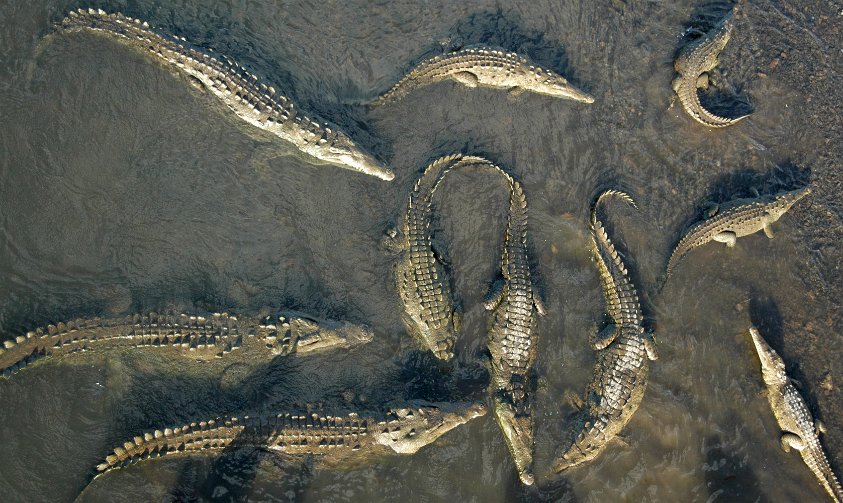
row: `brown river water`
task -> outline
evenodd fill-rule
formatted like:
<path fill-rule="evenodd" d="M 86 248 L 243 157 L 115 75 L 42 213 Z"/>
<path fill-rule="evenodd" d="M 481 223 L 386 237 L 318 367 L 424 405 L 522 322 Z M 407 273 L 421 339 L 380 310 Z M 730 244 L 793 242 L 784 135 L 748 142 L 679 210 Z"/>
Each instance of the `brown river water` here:
<path fill-rule="evenodd" d="M 110 1 L 94 6 L 130 15 L 232 57 L 311 111 L 338 124 L 363 146 L 387 161 L 397 176 L 391 183 L 332 167 L 314 165 L 272 139 L 239 124 L 184 78 L 119 43 L 87 34 L 62 35 L 38 50 L 39 39 L 78 2 L 0 1 L 0 341 L 54 321 L 168 308 L 252 312 L 286 306 L 319 316 L 370 324 L 376 340 L 355 350 L 261 361 L 239 356 L 204 364 L 153 350 L 87 354 L 35 367 L 0 383 L 0 501 L 83 501 L 659 501 L 823 501 L 826 497 L 798 456 L 780 451 L 778 428 L 766 401 L 747 327 L 755 322 L 785 360 L 829 432 L 822 438 L 834 467 L 843 468 L 843 250 L 843 91 L 843 4 L 839 1 L 749 0 L 721 57 L 721 69 L 740 99 L 713 98 L 712 107 L 753 110 L 751 117 L 726 130 L 707 131 L 671 102 L 674 55 L 694 20 L 711 21 L 730 8 L 728 4 L 681 1 L 407 1 Z M 507 195 L 498 178 L 478 172 L 454 172 L 437 195 L 436 245 L 450 262 L 454 290 L 466 313 L 454 365 L 441 365 L 405 332 L 391 273 L 392 256 L 380 245 L 384 230 L 399 220 L 416 177 L 429 160 L 456 151 L 486 155 L 522 181 L 530 206 L 530 243 L 534 266 L 549 312 L 541 320 L 537 362 L 535 487 L 522 487 L 496 423 L 490 415 L 458 428 L 413 456 L 388 456 L 340 464 L 280 457 L 244 449 L 223 455 L 153 460 L 92 480 L 94 466 L 116 445 L 146 430 L 219 416 L 304 409 L 375 412 L 396 399 L 485 400 L 487 382 L 483 296 L 498 273 Z M 638 199 L 639 211 L 614 203 L 606 207 L 609 227 L 640 287 L 647 325 L 655 330 L 659 351 L 643 403 L 622 434 L 596 461 L 558 476 L 547 472 L 569 435 L 571 407 L 563 395 L 585 389 L 595 357 L 587 338 L 604 319 L 605 306 L 588 248 L 588 210 L 595 193 L 606 187 L 622 187 Z M 512 99 L 504 93 L 444 83 L 419 89 L 400 102 L 371 111 L 355 104 L 383 92 L 415 62 L 434 53 L 474 43 L 497 45 L 526 54 L 596 97 L 592 105 L 527 94 Z M 816 190 L 775 225 L 775 240 L 760 234 L 741 239 L 733 250 L 714 243 L 689 254 L 663 291 L 657 286 L 671 248 L 707 202 L 806 184 L 810 180 Z"/>

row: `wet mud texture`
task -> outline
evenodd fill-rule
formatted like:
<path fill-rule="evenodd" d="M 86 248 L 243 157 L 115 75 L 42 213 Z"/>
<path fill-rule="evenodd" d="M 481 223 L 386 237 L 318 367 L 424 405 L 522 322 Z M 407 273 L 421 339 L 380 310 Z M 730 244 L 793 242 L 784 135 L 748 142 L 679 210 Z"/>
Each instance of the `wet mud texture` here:
<path fill-rule="evenodd" d="M 371 324 L 377 336 L 366 348 L 313 357 L 203 364 L 141 351 L 86 355 L 33 368 L 0 385 L 0 479 L 4 501 L 71 501 L 82 493 L 81 501 L 431 501 L 824 501 L 825 495 L 797 455 L 780 452 L 777 425 L 762 395 L 758 363 L 745 329 L 756 322 L 781 354 L 829 430 L 823 441 L 839 474 L 843 463 L 843 318 L 843 198 L 843 93 L 843 14 L 840 2 L 748 1 L 720 60 L 725 79 L 754 115 L 723 131 L 707 131 L 672 104 L 673 57 L 694 23 L 709 22 L 730 7 L 723 3 L 619 1 L 571 2 L 283 2 L 115 1 L 97 6 L 134 16 L 232 57 L 285 92 L 306 109 L 339 124 L 358 142 L 389 162 L 398 177 L 390 183 L 331 167 L 312 165 L 286 148 L 235 123 L 187 80 L 116 43 L 89 34 L 60 37 L 39 51 L 38 40 L 77 3 L 39 1 L 0 4 L 0 333 L 4 339 L 52 321 L 168 307 L 246 312 L 284 306 L 326 317 Z M 521 487 L 502 437 L 491 415 L 455 430 L 414 456 L 361 459 L 337 465 L 234 449 L 218 457 L 163 460 L 112 473 L 87 487 L 94 465 L 118 442 L 149 429 L 230 414 L 298 409 L 306 404 L 329 411 L 379 412 L 387 401 L 409 398 L 449 400 L 485 397 L 485 331 L 490 319 L 480 303 L 498 268 L 507 196 L 495 178 L 476 173 L 453 173 L 436 197 L 435 242 L 450 264 L 455 292 L 466 311 L 454 365 L 440 365 L 406 336 L 391 275 L 392 257 L 379 246 L 383 231 L 400 217 L 413 183 L 427 161 L 457 150 L 485 155 L 521 180 L 530 204 L 530 243 L 550 314 L 541 319 L 536 377 L 536 487 Z M 641 210 L 610 204 L 605 215 L 642 289 L 648 324 L 655 329 L 660 351 L 643 404 L 618 441 L 591 464 L 557 477 L 545 473 L 563 444 L 569 441 L 572 409 L 561 396 L 585 389 L 595 356 L 586 341 L 605 311 L 595 268 L 588 255 L 588 208 L 596 192 L 611 185 L 633 193 Z M 479 42 L 521 51 L 596 97 L 593 106 L 526 94 L 514 99 L 498 92 L 444 83 L 419 89 L 397 104 L 371 111 L 355 104 L 380 94 L 425 55 Z M 707 203 L 809 180 L 816 191 L 776 223 L 773 241 L 760 234 L 741 239 L 732 251 L 713 243 L 688 254 L 663 290 L 656 288 L 672 246 Z M 740 113 L 727 94 L 722 106 Z"/>

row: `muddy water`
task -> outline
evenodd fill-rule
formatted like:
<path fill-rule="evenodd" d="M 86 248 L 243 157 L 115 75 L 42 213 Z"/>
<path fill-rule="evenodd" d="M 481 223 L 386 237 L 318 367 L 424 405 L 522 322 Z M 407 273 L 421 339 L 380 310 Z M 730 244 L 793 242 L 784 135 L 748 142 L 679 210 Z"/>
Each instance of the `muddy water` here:
<path fill-rule="evenodd" d="M 691 18 L 717 17 L 725 5 L 682 2 L 390 2 L 197 2 L 110 2 L 101 6 L 141 18 L 234 58 L 319 115 L 338 123 L 356 140 L 388 161 L 398 176 L 392 184 L 331 167 L 314 166 L 270 139 L 240 126 L 182 78 L 122 46 L 91 35 L 64 36 L 37 52 L 38 39 L 75 4 L 42 1 L 0 4 L 0 333 L 4 339 L 55 320 L 164 308 L 254 311 L 282 306 L 374 326 L 376 341 L 356 351 L 263 361 L 239 357 L 208 365 L 153 352 L 91 354 L 29 370 L 0 385 L 0 479 L 4 501 L 71 501 L 82 493 L 83 501 L 394 501 L 406 498 L 428 501 L 823 501 L 824 495 L 796 455 L 783 455 L 745 328 L 753 321 L 762 327 L 829 427 L 825 441 L 834 466 L 843 466 L 841 295 L 841 59 L 842 6 L 837 2 L 750 2 L 721 58 L 727 81 L 752 103 L 753 117 L 726 131 L 706 132 L 671 104 L 672 57 Z M 237 450 L 221 457 L 161 460 L 113 473 L 88 486 L 94 466 L 111 447 L 143 430 L 221 415 L 316 408 L 377 413 L 389 400 L 416 399 L 482 399 L 488 378 L 483 361 L 486 323 L 480 300 L 497 273 L 506 195 L 498 179 L 475 172 L 454 173 L 439 194 L 435 241 L 452 265 L 454 287 L 466 313 L 455 366 L 440 366 L 405 334 L 381 234 L 399 216 L 418 172 L 430 159 L 458 150 L 487 155 L 522 180 L 531 208 L 529 238 L 549 313 L 541 322 L 537 369 L 536 487 L 522 488 L 493 418 L 479 419 L 412 457 L 386 456 L 334 466 Z M 619 441 L 593 463 L 559 477 L 547 474 L 573 411 L 562 395 L 585 389 L 593 359 L 586 340 L 605 312 L 596 273 L 587 251 L 588 205 L 598 189 L 618 185 L 637 197 L 641 210 L 609 205 L 610 228 L 636 277 L 661 351 L 644 402 Z M 480 42 L 518 50 L 564 75 L 597 98 L 593 106 L 442 84 L 420 89 L 397 104 L 370 112 L 352 104 L 386 90 L 412 62 L 445 49 Z M 810 177 L 817 192 L 776 224 L 777 237 L 750 236 L 731 251 L 714 244 L 691 253 L 662 292 L 656 287 L 671 247 L 706 201 L 802 184 Z"/>

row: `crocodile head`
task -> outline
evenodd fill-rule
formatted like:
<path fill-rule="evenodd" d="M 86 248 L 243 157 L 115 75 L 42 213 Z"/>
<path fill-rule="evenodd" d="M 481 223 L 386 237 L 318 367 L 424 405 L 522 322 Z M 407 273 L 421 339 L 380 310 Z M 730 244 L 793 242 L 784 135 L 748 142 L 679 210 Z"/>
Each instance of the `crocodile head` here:
<path fill-rule="evenodd" d="M 296 351 L 300 353 L 315 351 L 336 347 L 351 347 L 370 342 L 373 338 L 373 332 L 369 327 L 347 323 L 326 322 L 321 324 L 315 320 L 299 317 L 291 317 L 290 322 L 291 332 L 297 335 Z"/>
<path fill-rule="evenodd" d="M 375 437 L 378 444 L 384 445 L 401 454 L 413 454 L 425 446 L 430 444 L 449 431 L 475 418 L 486 414 L 487 410 L 485 404 L 472 402 L 454 403 L 440 403 L 418 402 L 407 407 L 391 409 L 387 415 L 387 419 L 376 425 Z"/>
<path fill-rule="evenodd" d="M 703 73 L 713 69 L 719 65 L 719 55 L 730 40 L 733 27 L 734 9 L 721 20 L 706 34 L 702 38 L 692 42 L 683 50 L 684 56 L 677 57 L 675 61 L 676 72 L 685 73 L 684 70 L 698 70 Z M 692 75 L 695 80 L 698 75 Z"/>
<path fill-rule="evenodd" d="M 768 386 L 780 385 L 785 383 L 788 379 L 785 370 L 785 365 L 783 360 L 766 342 L 755 327 L 751 327 L 749 331 L 753 341 L 755 348 L 760 360 L 763 379 Z"/>
<path fill-rule="evenodd" d="M 803 187 L 805 188 L 780 193 L 774 196 L 773 204 L 771 204 L 767 211 L 777 220 L 793 206 L 797 202 L 812 192 L 810 187 Z"/>
<path fill-rule="evenodd" d="M 373 156 L 365 152 L 343 133 L 327 128 L 328 137 L 320 140 L 305 150 L 310 154 L 319 159 L 338 166 L 389 181 L 394 179 L 394 173 L 387 167 Z"/>
<path fill-rule="evenodd" d="M 512 406 L 495 397 L 495 417 L 500 427 L 513 458 L 519 477 L 523 484 L 531 486 L 534 482 L 534 476 L 532 472 L 533 446 L 533 430 L 530 415 L 516 415 L 515 410 Z"/>
<path fill-rule="evenodd" d="M 541 67 L 525 63 L 523 66 L 521 78 L 519 82 L 519 87 L 523 86 L 523 89 L 534 93 L 569 99 L 585 103 L 594 103 L 594 97 L 578 89 L 572 85 L 563 77 L 549 70 L 542 69 Z"/>

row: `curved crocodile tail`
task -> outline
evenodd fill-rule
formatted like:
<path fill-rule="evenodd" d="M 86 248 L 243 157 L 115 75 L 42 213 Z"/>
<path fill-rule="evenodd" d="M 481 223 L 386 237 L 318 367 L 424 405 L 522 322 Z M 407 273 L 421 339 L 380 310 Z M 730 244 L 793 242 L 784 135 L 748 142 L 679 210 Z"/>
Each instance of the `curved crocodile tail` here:
<path fill-rule="evenodd" d="M 679 99 L 691 117 L 699 123 L 710 128 L 724 128 L 733 125 L 750 116 L 748 114 L 733 118 L 722 117 L 708 111 L 701 103 L 696 85 L 692 86 L 685 85 L 679 92 Z"/>
<path fill-rule="evenodd" d="M 104 318 L 82 319 L 49 325 L 45 328 L 39 328 L 13 340 L 6 340 L 0 350 L 0 376 L 7 377 L 34 363 L 53 357 L 58 357 L 91 350 L 170 346 L 180 348 L 193 354 L 210 357 L 223 355 L 240 347 L 244 336 L 252 333 L 239 322 L 237 317 L 222 313 L 202 315 L 148 313 L 120 318 Z"/>
<path fill-rule="evenodd" d="M 370 107 L 379 107 L 402 99 L 420 86 L 420 79 L 425 71 L 433 64 L 441 60 L 442 56 L 438 56 L 428 59 L 422 62 L 405 75 L 386 92 L 373 100 L 369 104 Z"/>
<path fill-rule="evenodd" d="M 259 429 L 259 423 L 247 417 L 243 421 L 236 419 L 203 421 L 199 423 L 193 423 L 172 429 L 159 430 L 136 437 L 116 448 L 96 468 L 100 475 L 113 469 L 119 468 L 148 459 L 177 454 L 189 454 L 201 451 L 220 450 L 227 447 L 249 427 Z M 248 438 L 244 438 L 244 445 L 249 445 Z"/>
<path fill-rule="evenodd" d="M 598 217 L 598 211 L 601 204 L 607 197 L 617 197 L 637 209 L 637 205 L 629 194 L 615 189 L 610 189 L 603 192 L 596 198 L 591 210 L 591 222 L 593 246 L 593 251 L 598 266 L 600 278 L 606 300 L 608 313 L 617 324 L 640 323 L 641 320 L 628 319 L 632 316 L 636 316 L 637 307 L 630 309 L 627 305 L 631 300 L 637 306 L 638 298 L 635 288 L 628 276 L 628 271 L 619 254 Z"/>

